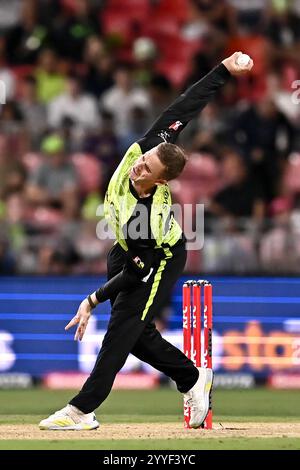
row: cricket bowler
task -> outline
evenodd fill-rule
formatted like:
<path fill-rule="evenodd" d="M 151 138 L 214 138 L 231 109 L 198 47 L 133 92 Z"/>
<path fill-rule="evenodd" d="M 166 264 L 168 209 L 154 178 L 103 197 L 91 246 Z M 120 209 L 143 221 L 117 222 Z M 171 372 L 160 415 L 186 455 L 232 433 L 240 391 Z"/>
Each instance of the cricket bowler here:
<path fill-rule="evenodd" d="M 175 143 L 180 133 L 191 120 L 196 117 L 218 90 L 231 76 L 246 73 L 253 68 L 253 60 L 244 61 L 245 55 L 238 51 L 225 59 L 208 74 L 185 91 L 165 110 L 142 139 L 134 143 L 128 150 L 111 179 L 105 198 L 104 211 L 116 237 L 116 241 L 108 255 L 107 264 L 107 283 L 83 300 L 76 314 L 66 327 L 66 331 L 77 324 L 75 340 L 82 340 L 93 309 L 99 304 L 109 299 L 111 303 L 111 314 L 107 330 L 93 370 L 80 391 L 66 406 L 40 422 L 39 429 L 56 430 L 90 430 L 99 427 L 94 411 L 102 404 L 111 391 L 116 374 L 120 371 L 130 353 L 171 378 L 175 383 L 191 410 L 190 424 L 191 428 L 199 428 L 206 418 L 209 406 L 209 395 L 214 374 L 210 368 L 198 368 L 178 349 L 163 338 L 156 328 L 154 321 L 155 315 L 165 304 L 175 283 L 181 277 L 186 261 L 186 239 L 171 211 L 171 196 L 168 182 L 180 175 L 187 161 L 184 151 Z M 137 234 L 136 225 L 142 212 L 142 234 Z"/>

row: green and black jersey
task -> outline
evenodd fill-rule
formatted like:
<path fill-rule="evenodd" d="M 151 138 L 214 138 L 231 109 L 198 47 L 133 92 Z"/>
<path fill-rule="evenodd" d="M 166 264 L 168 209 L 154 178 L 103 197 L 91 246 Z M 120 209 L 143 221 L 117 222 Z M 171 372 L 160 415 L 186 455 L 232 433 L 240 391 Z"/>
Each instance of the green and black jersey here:
<path fill-rule="evenodd" d="M 129 148 L 112 177 L 106 193 L 104 207 L 105 216 L 114 232 L 117 241 L 127 254 L 130 262 L 142 253 L 160 251 L 167 258 L 172 256 L 172 247 L 185 240 L 182 230 L 172 214 L 171 207 L 172 203 L 170 190 L 168 185 L 160 185 L 156 187 L 148 198 L 139 198 L 130 181 L 129 174 L 132 167 L 141 155 L 152 148 L 163 142 L 175 143 L 181 131 L 185 128 L 189 121 L 196 117 L 230 76 L 229 70 L 221 63 L 204 77 L 189 88 L 172 103 L 154 123 L 145 136 Z M 142 221 L 144 237 L 130 237 L 130 225 L 134 223 L 138 212 L 137 208 L 140 204 L 147 208 L 146 218 Z M 142 270 L 142 275 L 145 275 L 145 270 Z"/>
<path fill-rule="evenodd" d="M 105 215 L 109 222 L 119 243 L 126 252 L 129 248 L 133 249 L 136 242 L 136 248 L 143 247 L 149 247 L 160 248 L 164 246 L 172 247 L 182 237 L 182 230 L 175 220 L 171 211 L 171 197 L 170 190 L 168 185 L 160 185 L 154 188 L 153 194 L 146 198 L 139 198 L 132 185 L 128 175 L 132 167 L 143 152 L 139 143 L 135 143 L 130 147 L 113 176 L 110 182 L 105 199 Z M 142 232 L 142 236 L 134 240 L 130 236 L 130 222 L 133 217 L 135 212 L 138 212 L 137 217 L 142 213 L 143 206 L 148 217 L 141 217 Z M 136 210 L 138 205 L 140 209 Z"/>
<path fill-rule="evenodd" d="M 197 116 L 222 84 L 223 85 L 230 74 L 224 65 L 220 64 L 202 79 L 177 98 L 173 104 L 161 115 L 142 139 L 131 146 L 128 150 L 111 179 L 105 198 L 105 216 L 114 231 L 117 241 L 126 252 L 130 241 L 125 235 L 124 230 L 134 213 L 137 203 L 143 203 L 138 197 L 130 183 L 129 173 L 139 156 L 162 142 L 175 143 L 180 133 L 192 118 Z M 167 246 L 171 248 L 182 236 L 182 230 L 172 215 L 171 208 L 172 201 L 168 184 L 158 186 L 150 197 L 151 201 L 149 218 L 150 224 L 148 232 L 154 240 L 155 249 Z M 138 240 L 137 246 L 142 241 Z"/>

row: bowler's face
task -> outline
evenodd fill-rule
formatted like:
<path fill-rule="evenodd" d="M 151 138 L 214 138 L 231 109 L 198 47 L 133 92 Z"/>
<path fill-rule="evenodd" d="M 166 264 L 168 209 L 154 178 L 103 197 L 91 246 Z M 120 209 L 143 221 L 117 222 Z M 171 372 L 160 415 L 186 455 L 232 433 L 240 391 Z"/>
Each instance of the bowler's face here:
<path fill-rule="evenodd" d="M 157 147 L 154 148 L 139 157 L 139 158 L 131 169 L 129 175 L 130 179 L 137 184 L 141 183 L 149 186 L 154 185 L 161 183 L 165 183 L 163 176 L 165 170 L 165 166 L 161 162 L 157 154 Z"/>

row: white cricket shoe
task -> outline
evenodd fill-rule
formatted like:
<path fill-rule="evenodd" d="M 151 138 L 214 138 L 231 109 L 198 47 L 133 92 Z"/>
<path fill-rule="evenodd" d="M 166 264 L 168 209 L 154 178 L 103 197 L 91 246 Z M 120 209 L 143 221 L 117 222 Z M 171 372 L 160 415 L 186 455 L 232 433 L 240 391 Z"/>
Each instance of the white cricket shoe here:
<path fill-rule="evenodd" d="M 39 423 L 39 428 L 42 430 L 91 430 L 95 429 L 99 427 L 99 423 L 97 422 L 95 414 L 93 413 L 84 414 L 74 406 L 68 404 L 67 406 L 51 415 L 47 418 L 43 420 Z"/>
<path fill-rule="evenodd" d="M 199 377 L 196 383 L 188 392 L 184 394 L 184 402 L 190 409 L 190 427 L 195 428 L 199 428 L 204 421 L 208 413 L 209 409 L 209 399 L 210 391 L 212 387 L 213 377 L 213 373 L 212 369 L 208 368 L 203 368 L 198 368 L 199 372 Z"/>

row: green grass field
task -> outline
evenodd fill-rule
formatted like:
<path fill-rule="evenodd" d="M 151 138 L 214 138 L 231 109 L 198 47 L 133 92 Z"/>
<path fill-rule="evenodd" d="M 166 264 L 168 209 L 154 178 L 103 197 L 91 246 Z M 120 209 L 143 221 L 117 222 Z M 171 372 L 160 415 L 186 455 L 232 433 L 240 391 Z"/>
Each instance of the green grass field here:
<path fill-rule="evenodd" d="M 221 436 L 197 435 L 197 431 L 183 431 L 189 433 L 189 439 L 164 438 L 164 434 L 159 438 L 151 436 L 151 428 L 160 425 L 167 429 L 175 423 L 182 425 L 182 395 L 170 389 L 162 389 L 154 391 L 114 391 L 96 414 L 104 429 L 116 429 L 126 425 L 129 433 L 130 425 L 139 429 L 143 428 L 142 423 L 149 429 L 149 439 L 140 437 L 135 439 L 128 436 L 115 438 L 113 432 L 111 439 L 101 440 L 101 426 L 91 440 L 89 432 L 84 433 L 84 438 L 76 439 L 76 432 L 71 439 L 65 440 L 61 432 L 49 432 L 49 439 L 39 440 L 39 431 L 35 425 L 44 417 L 63 406 L 75 393 L 71 391 L 50 391 L 38 389 L 22 391 L 0 391 L 0 433 L 8 425 L 14 425 L 35 430 L 33 436 L 29 434 L 20 439 L 12 439 L 2 435 L 0 442 L 0 449 L 104 449 L 108 450 L 121 449 L 166 449 L 293 449 L 300 449 L 300 436 L 290 436 L 283 432 L 280 436 L 265 435 L 264 437 L 256 436 L 232 436 L 230 432 L 223 431 Z M 241 429 L 245 430 L 245 423 L 279 423 L 274 428 L 280 435 L 280 426 L 292 425 L 297 426 L 300 421 L 300 403 L 298 391 L 280 391 L 263 389 L 253 390 L 215 390 L 213 400 L 215 423 L 241 423 Z"/>

